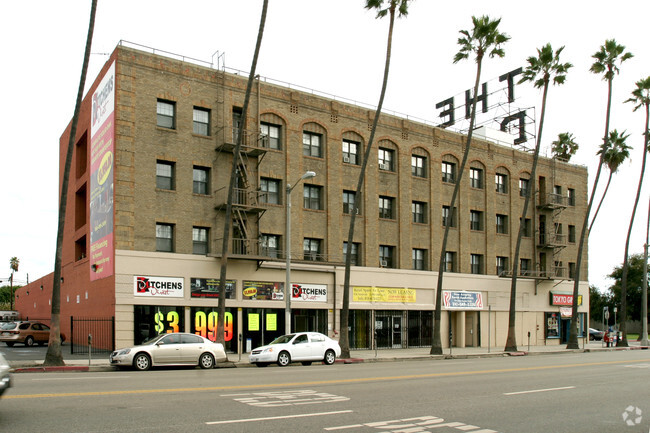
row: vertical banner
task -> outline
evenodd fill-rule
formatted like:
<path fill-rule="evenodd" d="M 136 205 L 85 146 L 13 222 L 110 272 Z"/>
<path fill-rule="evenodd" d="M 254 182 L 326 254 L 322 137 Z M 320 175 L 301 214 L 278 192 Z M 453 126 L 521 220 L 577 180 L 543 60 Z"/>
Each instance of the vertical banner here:
<path fill-rule="evenodd" d="M 114 119 L 115 95 L 115 62 L 108 70 L 92 97 L 90 152 L 90 256 L 89 264 L 90 268 L 90 280 L 96 280 L 113 275 L 114 262 L 113 227 L 114 141 L 115 134 Z"/>

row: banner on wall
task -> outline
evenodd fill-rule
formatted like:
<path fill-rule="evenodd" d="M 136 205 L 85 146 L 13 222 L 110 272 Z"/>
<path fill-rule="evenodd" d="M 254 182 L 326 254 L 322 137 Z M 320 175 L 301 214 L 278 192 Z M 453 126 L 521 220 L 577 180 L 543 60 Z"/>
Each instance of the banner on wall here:
<path fill-rule="evenodd" d="M 292 300 L 296 301 L 325 302 L 327 302 L 327 285 L 315 284 L 292 284 Z"/>
<path fill-rule="evenodd" d="M 134 296 L 157 297 L 184 297 L 184 278 L 144 276 L 134 276 Z"/>
<path fill-rule="evenodd" d="M 556 306 L 573 306 L 573 294 L 556 292 L 550 292 L 550 304 Z M 578 306 L 582 305 L 582 295 L 578 295 Z"/>
<path fill-rule="evenodd" d="M 219 279 L 205 278 L 191 278 L 191 297 L 208 298 L 219 298 L 219 287 L 220 281 Z M 236 280 L 226 280 L 225 286 L 227 299 L 234 299 L 235 297 Z"/>
<path fill-rule="evenodd" d="M 416 290 L 407 288 L 370 287 L 355 286 L 353 289 L 353 302 L 374 302 L 397 303 L 416 303 Z"/>
<path fill-rule="evenodd" d="M 474 310 L 479 310 L 483 309 L 483 301 L 481 292 L 453 291 L 443 291 L 443 306 L 447 309 Z"/>
<path fill-rule="evenodd" d="M 96 280 L 113 275 L 114 259 L 113 253 L 114 249 L 113 218 L 114 166 L 114 140 L 115 136 L 114 117 L 115 95 L 115 62 L 107 71 L 92 97 L 90 148 L 90 203 L 89 207 L 90 227 L 90 280 Z"/>
<path fill-rule="evenodd" d="M 275 282 L 245 281 L 243 281 L 243 300 L 284 300 L 283 287 L 285 283 Z"/>

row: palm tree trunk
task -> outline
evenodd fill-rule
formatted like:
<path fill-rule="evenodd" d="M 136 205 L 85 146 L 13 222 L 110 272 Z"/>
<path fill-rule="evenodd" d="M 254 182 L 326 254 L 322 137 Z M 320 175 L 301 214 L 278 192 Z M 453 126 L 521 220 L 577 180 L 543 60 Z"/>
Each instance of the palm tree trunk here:
<path fill-rule="evenodd" d="M 469 130 L 461 164 L 458 171 L 458 174 L 454 188 L 450 205 L 450 217 L 446 222 L 441 249 L 437 279 L 433 329 L 433 339 L 430 354 L 437 355 L 442 355 L 441 326 L 441 308 L 444 270 L 446 251 L 450 226 L 455 217 L 455 205 L 459 191 L 465 167 L 468 159 L 473 132 L 476 114 L 476 108 L 478 91 L 480 80 L 483 55 L 477 55 L 477 70 L 473 96 Z"/>
<path fill-rule="evenodd" d="M 620 347 L 628 347 L 626 326 L 627 318 L 627 278 L 629 265 L 628 264 L 628 259 L 630 239 L 636 212 L 641 192 L 644 176 L 647 157 L 648 145 L 648 114 L 646 114 L 646 125 L 644 137 L 643 156 L 637 191 L 634 204 L 627 235 L 625 247 L 625 252 L 622 272 L 621 285 L 621 307 L 620 330 L 622 333 L 622 339 L 618 341 L 617 346 Z M 641 319 L 647 321 L 647 317 Z"/>
<path fill-rule="evenodd" d="M 222 252 L 220 272 L 217 326 L 217 342 L 224 343 L 224 320 L 225 316 L 227 265 L 229 252 L 230 232 L 232 213 L 232 205 L 234 189 L 237 179 L 237 168 L 240 161 L 240 154 L 250 97 L 263 36 L 268 4 L 268 0 L 264 0 L 254 55 L 248 80 L 242 112 L 242 118 L 238 129 L 231 168 L 231 173 L 227 198 L 222 245 Z M 285 296 L 288 296 L 288 288 L 285 288 Z"/>
<path fill-rule="evenodd" d="M 365 150 L 356 190 L 354 208 L 350 214 L 350 224 L 348 236 L 347 251 L 345 264 L 344 285 L 342 305 L 340 317 L 340 334 L 341 358 L 350 358 L 349 331 L 349 313 L 350 291 L 351 257 L 351 250 L 354 238 L 354 233 L 357 210 L 361 202 L 362 190 L 365 177 L 365 173 L 371 150 L 386 91 L 389 73 L 395 12 L 395 5 L 393 4 L 389 9 L 390 18 L 385 65 L 381 92 L 377 109 L 373 121 L 371 132 L 367 146 Z"/>
<path fill-rule="evenodd" d="M 536 173 L 538 163 L 541 144 L 548 89 L 548 80 L 545 81 L 543 94 L 541 115 L 531 173 L 531 185 L 526 195 L 522 212 L 516 244 L 512 269 L 511 289 L 509 309 L 509 317 L 508 334 L 504 351 L 511 352 L 517 351 L 516 334 L 515 323 L 516 325 L 516 304 L 517 282 L 520 248 L 525 225 L 525 218 L 527 214 L 529 204 L 535 193 Z"/>
<path fill-rule="evenodd" d="M 588 229 L 589 234 L 590 233 L 595 220 L 598 214 L 609 188 L 613 175 L 613 171 L 610 171 L 607 183 L 598 205 Z"/>
<path fill-rule="evenodd" d="M 52 294 L 50 333 L 48 343 L 48 347 L 43 365 L 54 366 L 64 365 L 61 349 L 60 328 L 60 299 L 61 287 L 63 238 L 66 214 L 69 179 L 72 158 L 75 141 L 80 109 L 86 78 L 92 42 L 97 4 L 97 0 L 92 0 L 90 17 L 83 63 L 78 91 L 70 132 L 61 188 L 58 219 L 58 224 Z"/>
<path fill-rule="evenodd" d="M 587 236 L 587 229 L 589 222 L 589 216 L 593 203 L 600 175 L 602 171 L 604 152 L 600 155 L 596 176 L 593 184 L 591 193 L 583 221 L 576 260 L 576 268 L 573 292 L 572 315 L 570 327 L 569 339 L 566 349 L 579 349 L 577 333 L 578 333 L 577 320 L 578 298 L 582 260 L 585 240 Z M 603 143 L 607 142 L 609 131 L 609 127 L 611 108 L 612 84 L 612 79 L 608 79 L 608 99 L 606 113 L 605 133 L 603 139 Z"/>

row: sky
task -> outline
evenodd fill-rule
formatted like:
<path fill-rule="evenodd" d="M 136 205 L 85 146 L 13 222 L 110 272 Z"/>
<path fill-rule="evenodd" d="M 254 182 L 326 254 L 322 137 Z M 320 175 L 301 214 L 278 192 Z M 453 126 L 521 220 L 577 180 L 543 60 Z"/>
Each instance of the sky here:
<path fill-rule="evenodd" d="M 484 15 L 501 19 L 500 30 L 512 38 L 505 46 L 505 58 L 485 59 L 481 82 L 495 80 L 501 75 L 526 64 L 526 59 L 548 42 L 556 49 L 565 45 L 561 61 L 573 63 L 565 85 L 550 88 L 542 140 L 542 154 L 550 155 L 550 143 L 562 132 L 571 132 L 581 147 L 571 162 L 588 167 L 590 190 L 597 167 L 597 151 L 603 137 L 608 87 L 601 77 L 589 72 L 593 55 L 607 39 L 614 39 L 636 56 L 623 64 L 614 80 L 611 127 L 630 134 L 631 157 L 617 172 L 589 240 L 589 281 L 603 292 L 614 282 L 606 276 L 623 261 L 624 247 L 641 165 L 645 116 L 643 110 L 633 111 L 633 104 L 625 103 L 639 79 L 650 76 L 650 54 L 647 31 L 650 2 L 631 0 L 615 4 L 600 0 L 586 2 L 549 0 L 530 6 L 525 2 L 505 0 L 470 0 L 451 2 L 412 0 L 408 16 L 395 21 L 390 77 L 383 109 L 436 124 L 441 121 L 436 103 L 472 88 L 476 71 L 474 60 L 453 63 L 459 31 L 472 29 L 471 17 Z M 23 284 L 53 272 L 58 210 L 58 140 L 73 114 L 88 27 L 90 0 L 38 0 L 0 3 L 0 40 L 4 41 L 2 49 L 0 127 L 0 285 L 4 285 L 10 274 L 9 259 L 15 256 L 21 260 L 15 283 Z M 257 73 L 264 77 L 373 107 L 377 106 L 385 59 L 388 19 L 376 19 L 374 12 L 365 10 L 363 0 L 270 0 Z M 99 0 L 86 88 L 91 84 L 120 40 L 208 62 L 218 57 L 227 68 L 250 71 L 262 6 L 262 0 L 184 0 Z M 643 253 L 648 217 L 649 179 L 643 189 L 631 239 L 630 253 Z M 519 104 L 541 114 L 541 93 L 529 84 L 517 85 Z M 604 185 L 608 174 L 605 170 L 600 185 Z"/>

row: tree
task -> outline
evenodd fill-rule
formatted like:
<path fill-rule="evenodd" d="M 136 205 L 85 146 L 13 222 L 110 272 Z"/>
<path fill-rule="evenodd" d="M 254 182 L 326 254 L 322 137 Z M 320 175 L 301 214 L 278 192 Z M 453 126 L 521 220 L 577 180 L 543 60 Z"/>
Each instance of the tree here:
<path fill-rule="evenodd" d="M 631 53 L 625 51 L 625 47 L 616 43 L 614 39 L 606 41 L 599 51 L 592 55 L 595 61 L 590 68 L 590 71 L 595 74 L 603 74 L 603 80 L 607 82 L 608 86 L 608 91 L 605 124 L 605 131 L 603 137 L 603 143 L 607 143 L 609 132 L 609 126 L 611 110 L 612 88 L 612 82 L 619 69 L 617 65 L 633 57 Z M 580 280 L 581 268 L 584 245 L 586 239 L 590 213 L 593 203 L 605 156 L 601 154 L 599 159 L 598 166 L 592 189 L 583 221 L 578 247 L 573 293 L 572 315 L 569 338 L 567 349 L 579 349 L 577 333 L 577 307 L 578 295 Z"/>
<path fill-rule="evenodd" d="M 349 246 L 353 245 L 356 215 L 360 205 L 365 173 L 371 150 L 386 91 L 388 79 L 391 55 L 393 30 L 396 10 L 399 17 L 406 16 L 408 12 L 408 0 L 386 0 L 386 6 L 384 0 L 366 0 L 365 9 L 377 11 L 376 18 L 382 18 L 389 14 L 389 25 L 384 72 L 379 101 L 375 114 L 368 143 L 365 150 L 357 185 L 354 205 L 354 209 L 350 214 L 350 223 L 347 244 Z M 340 319 L 341 326 L 340 343 L 342 352 L 341 358 L 350 358 L 349 334 L 348 332 L 351 262 L 352 253 L 345 256 L 345 268 L 343 298 Z"/>
<path fill-rule="evenodd" d="M 605 188 L 588 229 L 588 233 L 590 233 L 594 222 L 598 214 L 609 188 L 613 174 L 617 172 L 620 166 L 629 156 L 629 151 L 631 147 L 624 143 L 629 135 L 619 134 L 617 130 L 615 130 L 610 132 L 607 142 L 602 144 L 598 154 L 603 156 L 603 162 L 608 166 L 609 172 L 608 180 Z"/>
<path fill-rule="evenodd" d="M 516 336 L 516 303 L 517 283 L 520 249 L 522 239 L 525 229 L 525 224 L 529 205 L 534 196 L 535 191 L 534 187 L 539 156 L 546 110 L 546 104 L 549 84 L 559 85 L 564 84 L 568 70 L 574 65 L 570 63 L 561 63 L 560 58 L 564 45 L 554 52 L 550 43 L 537 50 L 538 56 L 527 58 L 528 64 L 519 83 L 529 81 L 533 82 L 535 87 L 543 89 L 541 113 L 531 172 L 531 186 L 528 190 L 525 198 L 519 226 L 512 269 L 510 302 L 509 307 L 509 323 L 505 351 L 517 351 Z"/>
<path fill-rule="evenodd" d="M 650 104 L 650 78 L 636 82 L 637 87 L 632 93 L 632 97 L 625 102 L 631 102 L 636 104 L 634 111 L 641 107 L 645 107 L 646 113 L 646 120 L 644 132 L 642 164 L 638 183 L 637 192 L 634 203 L 627 234 L 625 246 L 625 250 L 621 281 L 621 325 L 622 339 L 618 341 L 617 346 L 628 347 L 626 326 L 627 318 L 627 296 L 628 259 L 630 239 L 636 212 L 641 192 L 647 158 L 648 148 L 648 139 L 649 135 L 648 122 L 649 115 L 648 108 Z"/>
<path fill-rule="evenodd" d="M 501 19 L 492 20 L 487 16 L 478 17 L 472 16 L 473 26 L 472 31 L 460 30 L 461 36 L 457 41 L 461 48 L 454 57 L 454 63 L 469 58 L 470 54 L 474 55 L 477 66 L 468 133 L 462 161 L 458 173 L 450 205 L 450 217 L 446 221 L 440 255 L 439 265 L 436 289 L 436 296 L 434 316 L 434 327 L 431 354 L 442 354 L 441 329 L 441 308 L 444 270 L 447 243 L 451 221 L 454 220 L 455 206 L 465 167 L 468 159 L 476 115 L 476 106 L 483 59 L 486 54 L 491 58 L 504 56 L 505 52 L 501 46 L 511 38 L 498 30 Z"/>
<path fill-rule="evenodd" d="M 589 300 L 590 321 L 603 323 L 604 319 L 603 314 L 604 307 L 608 307 L 610 311 L 613 311 L 613 307 L 615 304 L 611 294 L 611 288 L 606 292 L 602 293 L 594 286 L 590 286 L 589 291 L 590 295 Z M 607 322 L 604 326 L 608 326 Z"/>
<path fill-rule="evenodd" d="M 227 199 L 222 242 L 222 252 L 220 272 L 217 326 L 217 341 L 224 344 L 224 326 L 226 295 L 226 284 L 231 222 L 233 197 L 238 175 L 238 168 L 241 161 L 240 154 L 246 120 L 247 112 L 258 59 L 262 41 L 268 5 L 268 0 L 264 0 L 253 59 L 248 79 L 244 102 L 242 110 L 242 118 L 237 133 L 235 146 L 233 150 L 233 155 Z M 289 288 L 285 288 L 285 296 L 290 296 L 289 292 Z"/>
<path fill-rule="evenodd" d="M 575 137 L 569 131 L 564 133 L 558 133 L 558 139 L 552 142 L 552 153 L 554 158 L 566 162 L 568 162 L 571 158 L 578 151 L 579 145 L 575 141 Z"/>
<path fill-rule="evenodd" d="M 57 237 L 53 281 L 50 333 L 44 365 L 49 366 L 55 366 L 64 365 L 61 349 L 60 328 L 60 300 L 62 256 L 63 239 L 67 204 L 68 188 L 73 151 L 76 139 L 76 133 L 83 93 L 91 50 L 97 4 L 97 0 L 92 0 L 88 30 L 83 63 L 77 97 L 71 125 L 61 188 L 61 194 L 59 206 Z"/>
<path fill-rule="evenodd" d="M 19 259 L 16 257 L 12 257 L 10 260 L 11 277 L 10 278 L 11 281 L 10 286 L 10 310 L 14 310 L 14 296 L 13 281 L 13 277 L 15 272 L 18 272 L 19 266 Z"/>

